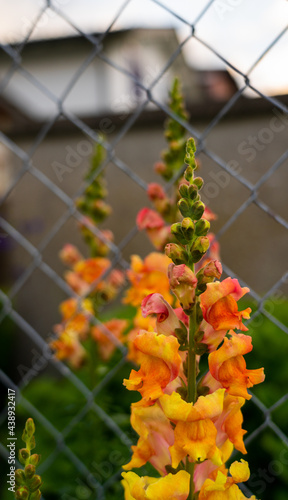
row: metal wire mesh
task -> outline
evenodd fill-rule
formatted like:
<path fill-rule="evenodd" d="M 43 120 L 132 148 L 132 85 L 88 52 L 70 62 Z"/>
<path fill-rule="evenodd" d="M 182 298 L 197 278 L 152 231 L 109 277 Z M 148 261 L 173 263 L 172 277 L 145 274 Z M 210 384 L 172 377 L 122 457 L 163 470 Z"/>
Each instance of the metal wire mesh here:
<path fill-rule="evenodd" d="M 4 91 L 16 72 L 47 97 L 56 108 L 55 114 L 41 125 L 33 143 L 27 151 L 23 149 L 6 133 L 1 133 L 0 140 L 21 162 L 21 168 L 1 200 L 2 205 L 28 172 L 49 190 L 65 205 L 65 210 L 38 245 L 34 245 L 1 215 L 0 220 L 3 236 L 8 235 L 27 251 L 31 258 L 30 263 L 8 291 L 0 291 L 0 297 L 3 307 L 0 318 L 1 323 L 7 315 L 42 353 L 46 361 L 81 392 L 86 401 L 80 413 L 76 414 L 63 431 L 59 432 L 40 410 L 22 396 L 22 389 L 34 378 L 33 366 L 17 387 L 1 369 L 0 378 L 3 386 L 16 389 L 18 403 L 25 407 L 30 415 L 43 425 L 55 441 L 55 450 L 39 468 L 39 472 L 44 474 L 46 469 L 51 466 L 58 453 L 63 452 L 68 460 L 72 462 L 84 478 L 89 478 L 89 485 L 94 491 L 93 498 L 105 499 L 105 492 L 112 483 L 119 480 L 119 471 L 102 484 L 91 473 L 87 467 L 68 446 L 65 441 L 66 437 L 88 411 L 93 411 L 128 449 L 131 445 L 131 440 L 113 419 L 95 402 L 102 389 L 125 363 L 126 350 L 120 345 L 116 345 L 122 352 L 122 359 L 91 392 L 66 365 L 54 358 L 42 336 L 14 308 L 13 299 L 28 281 L 35 269 L 39 269 L 70 297 L 74 293 L 58 273 L 46 263 L 43 254 L 46 248 L 70 217 L 80 221 L 82 217 L 75 206 L 74 199 L 84 192 L 86 185 L 82 186 L 73 199 L 33 163 L 33 155 L 59 118 L 64 118 L 91 141 L 102 144 L 108 155 L 95 176 L 110 162 L 125 174 L 144 191 L 148 184 L 128 165 L 116 155 L 115 148 L 128 133 L 141 115 L 151 104 L 183 125 L 198 142 L 198 154 L 202 154 L 249 191 L 249 197 L 226 219 L 215 236 L 219 239 L 232 227 L 248 207 L 254 205 L 287 231 L 288 222 L 259 197 L 259 189 L 288 159 L 288 150 L 281 154 L 260 177 L 257 182 L 252 182 L 238 172 L 232 170 L 226 160 L 207 145 L 207 139 L 215 128 L 237 103 L 248 88 L 286 116 L 288 108 L 280 99 L 266 95 L 259 89 L 254 87 L 250 80 L 251 73 L 287 33 L 287 26 L 273 39 L 245 73 L 197 34 L 198 24 L 217 0 L 210 0 L 192 23 L 180 16 L 163 2 L 156 0 L 150 1 L 190 28 L 190 34 L 180 43 L 150 84 L 146 86 L 136 77 L 118 62 L 110 59 L 103 50 L 103 42 L 132 0 L 124 1 L 105 32 L 99 35 L 92 35 L 84 31 L 68 17 L 64 7 L 59 7 L 59 3 L 47 0 L 39 12 L 22 42 L 15 45 L 1 45 L 1 49 L 9 59 L 10 66 L 0 84 L 0 93 Z M 155 97 L 154 89 L 173 64 L 186 44 L 192 39 L 196 40 L 234 72 L 242 78 L 242 85 L 214 116 L 204 130 L 200 131 L 193 125 L 180 119 L 164 104 Z M 147 96 L 127 118 L 111 141 L 105 139 L 77 115 L 66 108 L 64 101 L 94 57 L 98 58 L 136 84 Z M 39 22 L 48 11 L 53 12 L 67 23 L 90 44 L 87 56 L 71 79 L 59 98 L 52 91 L 22 65 L 22 54 Z M 257 306 L 250 320 L 252 325 L 260 314 L 287 335 L 288 327 L 265 308 L 265 303 L 287 282 L 288 272 L 283 268 L 283 274 L 262 296 L 250 287 L 250 293 Z M 263 414 L 264 422 L 248 436 L 246 443 L 257 442 L 257 438 L 268 428 L 288 447 L 288 438 L 272 418 L 271 413 L 287 401 L 288 393 L 284 395 L 270 407 L 266 407 L 256 396 L 251 401 Z M 123 258 L 123 250 L 138 231 L 135 225 L 117 246 L 109 242 L 113 256 L 112 266 L 119 264 L 126 269 L 130 264 Z M 237 276 L 224 262 L 224 271 L 246 285 L 241 276 Z M 7 457 L 7 450 L 2 443 L 0 450 L 2 457 Z M 1 415 L 1 423 L 6 419 L 7 413 L 5 408 Z M 245 494 L 251 493 L 248 488 L 244 487 Z M 96 228 L 90 228 L 99 235 Z"/>

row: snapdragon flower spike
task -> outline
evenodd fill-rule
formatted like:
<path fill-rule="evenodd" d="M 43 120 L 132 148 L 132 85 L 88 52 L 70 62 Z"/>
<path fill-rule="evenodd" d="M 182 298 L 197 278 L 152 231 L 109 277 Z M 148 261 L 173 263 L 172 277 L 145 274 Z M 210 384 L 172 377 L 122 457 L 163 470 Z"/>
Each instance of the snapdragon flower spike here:
<path fill-rule="evenodd" d="M 139 332 L 134 339 L 134 346 L 140 366 L 139 372 L 132 370 L 129 380 L 123 381 L 128 389 L 139 391 L 143 399 L 132 405 L 131 424 L 140 437 L 134 448 L 131 460 L 124 468 L 128 470 L 150 462 L 163 477 L 158 480 L 151 478 L 140 478 L 130 471 L 124 475 L 125 500 L 150 498 L 162 500 L 182 498 L 188 500 L 242 500 L 246 498 L 236 484 L 249 478 L 248 464 L 243 461 L 232 464 L 228 475 L 225 464 L 235 448 L 243 454 L 247 453 L 243 439 L 246 432 L 242 427 L 243 421 L 242 408 L 246 399 L 251 399 L 247 389 L 264 380 L 263 369 L 247 370 L 243 355 L 252 350 L 251 338 L 234 330 L 248 331 L 242 320 L 249 318 L 251 309 L 239 310 L 237 302 L 249 289 L 239 285 L 238 281 L 229 277 L 220 282 L 222 267 L 215 252 L 213 258 L 208 260 L 206 256 L 211 237 L 206 236 L 211 224 L 204 216 L 207 212 L 199 194 L 203 182 L 201 178 L 193 178 L 196 165 L 194 140 L 190 139 L 187 144 L 185 161 L 188 165 L 179 188 L 180 198 L 178 206 L 184 220 L 172 224 L 171 233 L 177 241 L 166 244 L 165 253 L 171 260 L 168 271 L 170 289 L 181 306 L 162 296 L 157 288 L 141 302 L 144 316 L 156 315 L 156 332 Z M 209 371 L 196 382 L 200 357 L 208 351 Z M 178 489 L 180 473 L 185 485 L 183 490 Z M 158 287 L 163 286 L 159 279 Z"/>

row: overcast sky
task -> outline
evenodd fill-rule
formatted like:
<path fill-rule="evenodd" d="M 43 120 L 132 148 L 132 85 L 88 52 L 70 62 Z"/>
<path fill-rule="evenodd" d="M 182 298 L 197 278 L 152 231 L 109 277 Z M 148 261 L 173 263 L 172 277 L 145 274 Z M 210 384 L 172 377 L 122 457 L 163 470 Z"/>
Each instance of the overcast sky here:
<path fill-rule="evenodd" d="M 284 35 L 251 73 L 251 81 L 258 89 L 271 94 L 288 93 L 288 67 L 287 63 L 288 47 L 288 0 L 215 0 L 196 27 L 196 34 L 243 72 L 247 72 L 256 60 L 276 37 L 286 28 Z M 53 4 L 81 29 L 90 32 L 102 31 L 107 28 L 120 8 L 128 0 L 53 0 Z M 189 33 L 189 27 L 151 0 L 130 0 L 115 25 L 114 29 L 141 27 L 176 27 L 180 41 Z M 46 3 L 45 0 L 0 0 L 1 9 L 0 24 L 0 37 L 3 44 L 23 39 Z M 62 36 L 76 33 L 69 23 L 49 9 L 44 12 L 33 34 L 34 38 Z M 198 68 L 216 68 L 224 66 L 212 53 L 193 39 L 185 48 L 185 56 L 188 62 Z M 208 4 L 208 0 L 160 0 L 163 4 L 191 23 L 195 21 L 202 10 Z"/>

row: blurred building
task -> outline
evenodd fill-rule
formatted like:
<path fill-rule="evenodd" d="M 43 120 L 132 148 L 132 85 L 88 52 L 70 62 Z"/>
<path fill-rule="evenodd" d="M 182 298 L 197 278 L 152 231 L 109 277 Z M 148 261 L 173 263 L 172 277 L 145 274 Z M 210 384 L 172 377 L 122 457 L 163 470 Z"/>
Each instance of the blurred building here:
<path fill-rule="evenodd" d="M 256 184 L 286 150 L 288 118 L 267 100 L 240 97 L 224 116 L 220 114 L 223 107 L 238 90 L 228 71 L 213 70 L 199 71 L 187 65 L 181 52 L 152 89 L 152 101 L 137 114 L 147 96 L 137 81 L 147 87 L 153 82 L 179 47 L 177 37 L 172 29 L 137 29 L 110 33 L 96 46 L 84 36 L 34 41 L 27 44 L 19 56 L 20 68 L 15 67 L 5 52 L 0 53 L 0 79 L 4 82 L 0 104 L 0 126 L 6 137 L 0 150 L 0 194 L 9 193 L 2 208 L 2 216 L 34 246 L 43 245 L 43 260 L 60 274 L 64 271 L 57 254 L 66 241 L 80 245 L 84 251 L 73 217 L 64 218 L 68 207 L 50 188 L 25 170 L 29 162 L 67 196 L 75 197 L 87 169 L 94 142 L 85 132 L 86 125 L 105 134 L 108 142 L 113 144 L 118 164 L 110 162 L 106 169 L 110 201 L 114 212 L 106 223 L 114 232 L 117 245 L 134 228 L 137 211 L 148 203 L 145 190 L 131 178 L 130 174 L 147 182 L 160 181 L 152 169 L 165 145 L 163 126 L 166 115 L 161 107 L 167 104 L 168 92 L 175 74 L 181 78 L 192 127 L 199 132 L 207 131 L 205 142 L 206 152 L 200 155 L 202 172 L 206 183 L 205 200 L 218 215 L 214 230 L 220 229 L 251 195 L 250 186 Z M 250 205 L 220 239 L 223 259 L 232 271 L 261 293 L 265 293 L 284 272 L 287 258 L 287 234 L 272 216 L 275 212 L 285 219 L 287 212 L 286 186 L 288 181 L 287 160 L 259 187 L 258 192 L 268 210 L 266 215 L 258 206 Z M 57 307 L 64 294 L 42 271 L 36 269 L 15 296 L 16 308 L 44 337 L 58 318 Z M 3 230 L 0 247 L 7 274 L 6 285 L 19 278 L 32 261 L 32 256 Z M 145 255 L 151 248 L 141 233 L 123 249 L 126 259 L 133 253 Z M 230 165 L 231 171 L 239 173 L 246 182 L 241 183 L 219 167 L 218 161 Z M 219 122 L 210 131 L 207 127 L 219 113 Z M 64 222 L 59 231 L 55 230 L 61 217 Z M 281 102 L 288 104 L 287 96 L 280 96 Z M 45 290 L 46 302 L 39 290 Z M 14 143 L 14 151 L 10 147 L 9 140 Z M 277 241 L 277 260 L 274 254 Z M 119 66 L 128 71 L 119 71 Z"/>

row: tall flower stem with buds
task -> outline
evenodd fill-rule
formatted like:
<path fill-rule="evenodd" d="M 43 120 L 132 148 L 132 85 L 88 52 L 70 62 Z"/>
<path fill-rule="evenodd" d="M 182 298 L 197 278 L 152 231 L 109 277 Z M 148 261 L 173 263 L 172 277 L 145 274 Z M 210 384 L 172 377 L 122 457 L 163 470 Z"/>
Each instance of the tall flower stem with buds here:
<path fill-rule="evenodd" d="M 199 191 L 199 187 L 201 189 L 203 182 L 201 178 L 196 178 L 194 184 L 194 169 L 196 168 L 195 155 L 196 148 L 193 138 L 187 142 L 185 161 L 188 165 L 184 175 L 185 182 L 179 186 L 179 191 L 182 196 L 178 203 L 178 207 L 184 218 L 182 223 L 177 223 L 172 226 L 171 231 L 179 242 L 179 247 L 182 247 L 183 253 L 183 264 L 190 268 L 194 276 L 195 264 L 201 259 L 209 245 L 208 238 L 204 239 L 210 227 L 209 221 L 201 218 L 204 213 L 205 207 L 200 198 Z M 187 402 L 195 404 L 197 397 L 197 387 L 196 383 L 197 369 L 196 351 L 197 339 L 197 335 L 199 331 L 199 322 L 197 316 L 197 312 L 201 311 L 198 296 L 192 297 L 194 301 L 190 304 L 182 304 L 184 311 L 189 317 L 189 327 L 187 353 Z M 193 479 L 195 464 L 186 458 L 186 469 L 190 476 L 190 489 L 189 500 L 193 500 L 194 496 L 194 484 Z M 166 250 L 167 255 L 173 259 L 173 252 L 171 256 L 171 246 L 167 245 Z M 177 258 L 175 264 L 180 262 Z M 200 314 L 200 323 L 202 318 Z M 201 219 L 201 223 L 197 223 Z"/>
<path fill-rule="evenodd" d="M 24 465 L 24 470 L 18 468 L 15 472 L 16 487 L 15 492 L 15 500 L 41 500 L 41 494 L 40 487 L 42 483 L 40 476 L 35 474 L 37 466 L 40 460 L 40 455 L 36 454 L 31 454 L 31 450 L 35 449 L 35 439 L 34 435 L 35 431 L 35 427 L 33 419 L 29 418 L 26 422 L 22 436 L 22 440 L 27 444 L 25 448 L 20 449 L 19 454 L 19 462 Z"/>
<path fill-rule="evenodd" d="M 77 200 L 76 205 L 83 215 L 79 225 L 79 229 L 88 248 L 89 257 L 85 258 L 75 246 L 69 243 L 65 245 L 60 253 L 60 258 L 69 269 L 64 276 L 67 283 L 70 287 L 79 297 L 71 297 L 62 302 L 60 306 L 60 311 L 62 318 L 61 323 L 53 327 L 56 337 L 50 344 L 54 351 L 57 358 L 68 362 L 72 368 L 77 369 L 87 382 L 92 390 L 95 386 L 99 362 L 108 361 L 115 351 L 117 343 L 122 341 L 122 335 L 127 326 L 125 320 L 116 320 L 108 322 L 101 326 L 99 322 L 102 308 L 116 297 L 125 280 L 124 274 L 121 270 L 111 268 L 112 263 L 109 257 L 110 245 L 113 240 L 113 235 L 110 230 L 97 228 L 98 224 L 102 223 L 111 212 L 111 208 L 105 201 L 107 194 L 104 172 L 96 174 L 105 158 L 105 151 L 103 145 L 97 144 L 86 179 L 89 184 L 81 197 Z M 112 340 L 105 333 L 107 329 L 111 334 Z"/>
<path fill-rule="evenodd" d="M 201 500 L 242 500 L 247 499 L 236 484 L 249 479 L 249 467 L 246 461 L 235 462 L 227 469 L 224 464 L 230 457 L 234 448 L 245 454 L 242 406 L 251 396 L 246 390 L 265 380 L 263 369 L 248 370 L 243 355 L 252 350 L 251 337 L 235 332 L 236 328 L 243 331 L 247 330 L 241 319 L 249 318 L 250 308 L 239 312 L 237 302 L 250 289 L 241 287 L 236 279 L 227 278 L 220 283 L 222 268 L 220 261 L 205 256 L 209 246 L 208 232 L 211 225 L 205 217 L 205 206 L 201 200 L 199 192 L 203 184 L 203 179 L 194 176 L 195 165 L 195 141 L 191 138 L 187 142 L 185 161 L 188 165 L 179 188 L 180 197 L 178 207 L 182 220 L 171 225 L 171 231 L 174 241 L 165 246 L 166 256 L 172 261 L 168 268 L 168 277 L 171 291 L 176 297 L 175 309 L 159 292 L 151 293 L 142 300 L 142 316 L 156 315 L 155 331 L 140 330 L 133 339 L 134 354 L 141 367 L 138 371 L 132 370 L 129 379 L 123 381 L 128 390 L 137 390 L 143 398 L 131 406 L 131 423 L 139 438 L 130 462 L 124 466 L 123 481 L 125 500 Z M 142 466 L 149 461 L 162 476 L 158 478 L 137 476 L 131 469 Z M 208 371 L 196 382 L 200 359 L 203 354 L 208 354 Z"/>

